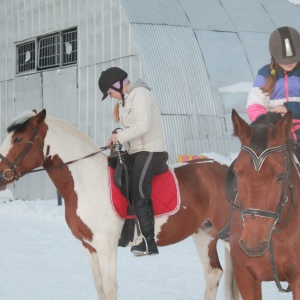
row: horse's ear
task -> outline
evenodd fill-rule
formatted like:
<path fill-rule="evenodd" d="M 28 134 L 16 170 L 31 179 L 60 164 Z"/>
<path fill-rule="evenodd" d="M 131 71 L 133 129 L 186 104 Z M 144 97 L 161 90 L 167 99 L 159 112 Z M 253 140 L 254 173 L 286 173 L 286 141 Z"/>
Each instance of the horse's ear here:
<path fill-rule="evenodd" d="M 240 140 L 242 144 L 246 144 L 247 142 L 250 138 L 252 134 L 252 130 L 249 124 L 241 118 L 238 114 L 235 109 L 232 109 L 232 121 L 234 130 L 233 135 L 238 137 Z"/>
<path fill-rule="evenodd" d="M 34 127 L 38 126 L 39 125 L 45 120 L 46 114 L 46 110 L 44 109 L 40 112 L 30 120 L 31 125 Z"/>
<path fill-rule="evenodd" d="M 288 111 L 283 117 L 281 120 L 276 123 L 275 127 L 278 133 L 282 135 L 285 138 L 291 137 L 291 135 L 292 123 L 293 119 L 291 111 Z"/>
<path fill-rule="evenodd" d="M 36 109 L 31 110 L 36 114 L 37 114 L 37 113 Z"/>
<path fill-rule="evenodd" d="M 46 109 L 44 109 L 39 113 L 36 115 L 39 116 L 38 120 L 38 124 L 42 123 L 45 119 L 46 115 Z"/>

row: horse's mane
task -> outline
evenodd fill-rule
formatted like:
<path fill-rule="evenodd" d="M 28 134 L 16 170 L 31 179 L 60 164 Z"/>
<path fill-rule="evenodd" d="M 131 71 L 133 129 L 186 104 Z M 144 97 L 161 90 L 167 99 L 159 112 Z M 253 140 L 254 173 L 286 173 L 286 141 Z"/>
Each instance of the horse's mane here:
<path fill-rule="evenodd" d="M 47 123 L 58 126 L 69 132 L 71 134 L 76 136 L 81 139 L 84 143 L 87 143 L 94 147 L 96 146 L 97 147 L 90 137 L 89 137 L 83 133 L 73 125 L 62 119 L 50 116 L 47 116 L 45 120 L 46 122 Z M 31 118 L 33 118 L 36 114 L 35 112 L 31 111 L 24 111 L 24 112 L 11 121 L 7 128 L 7 132 L 10 133 L 14 131 L 21 131 L 26 128 Z"/>
<path fill-rule="evenodd" d="M 30 119 L 36 115 L 36 113 L 32 111 L 25 111 L 11 121 L 7 128 L 7 132 L 10 133 L 13 131 L 22 131 L 27 125 Z"/>
<path fill-rule="evenodd" d="M 264 125 L 268 125 L 270 124 L 275 125 L 282 117 L 283 116 L 279 113 L 273 112 L 268 112 L 265 114 L 263 114 L 258 117 L 250 126 Z"/>
<path fill-rule="evenodd" d="M 95 144 L 90 137 L 86 135 L 82 132 L 76 127 L 68 122 L 62 119 L 55 117 L 51 116 L 47 116 L 45 121 L 46 121 L 47 124 L 56 125 L 63 129 L 69 133 L 79 138 L 85 143 L 87 143 L 94 147 L 96 146 Z"/>
<path fill-rule="evenodd" d="M 253 130 L 253 134 L 251 139 L 250 142 L 250 146 L 259 156 L 267 147 L 267 140 L 268 128 L 273 128 L 274 126 L 282 117 L 280 113 L 273 112 L 269 112 L 267 113 L 262 115 L 257 118 L 250 126 Z"/>

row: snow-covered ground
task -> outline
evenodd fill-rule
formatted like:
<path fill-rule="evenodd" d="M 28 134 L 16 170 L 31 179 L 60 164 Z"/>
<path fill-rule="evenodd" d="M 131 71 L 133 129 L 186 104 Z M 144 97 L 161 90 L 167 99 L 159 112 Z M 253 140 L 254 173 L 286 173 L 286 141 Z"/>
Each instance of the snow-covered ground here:
<path fill-rule="evenodd" d="M 81 243 L 73 237 L 64 220 L 64 206 L 57 206 L 57 200 L 38 200 L 30 201 L 14 200 L 11 193 L 8 189 L 0 193 L 0 243 L 1 247 L 0 264 L 0 300 L 96 300 L 97 298 L 93 283 L 91 270 Z M 132 255 L 129 248 L 119 248 L 118 268 L 119 300 L 198 300 L 203 298 L 205 284 L 201 265 L 191 238 L 175 245 L 161 248 L 159 256 L 137 258 Z M 263 284 L 264 299 L 292 299 L 292 295 L 279 293 L 274 282 Z M 227 164 L 236 156 L 225 158 L 216 154 L 211 153 L 207 155 Z M 222 265 L 224 266 L 224 250 L 223 243 L 219 242 L 218 248 Z M 217 299 L 221 300 L 225 299 L 223 281 L 222 279 Z"/>

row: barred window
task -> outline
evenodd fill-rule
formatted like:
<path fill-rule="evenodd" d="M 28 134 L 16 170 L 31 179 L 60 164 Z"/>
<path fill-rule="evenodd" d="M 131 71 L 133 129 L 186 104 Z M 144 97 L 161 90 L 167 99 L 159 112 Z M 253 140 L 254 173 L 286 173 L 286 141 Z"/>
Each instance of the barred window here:
<path fill-rule="evenodd" d="M 58 34 L 54 35 L 41 38 L 39 41 L 38 50 L 39 48 L 39 60 L 38 67 L 41 68 L 46 68 L 60 66 L 60 36 L 61 35 Z"/>
<path fill-rule="evenodd" d="M 35 40 L 21 44 L 17 45 L 17 73 L 18 73 L 35 70 L 36 68 L 36 59 L 35 61 L 36 54 L 35 56 L 36 50 L 36 45 Z"/>
<path fill-rule="evenodd" d="M 63 35 L 64 50 L 63 55 L 63 65 L 65 65 L 72 64 L 77 62 L 77 30 L 78 29 L 67 32 L 64 32 Z"/>
<path fill-rule="evenodd" d="M 60 67 L 75 64 L 77 63 L 77 53 L 78 49 L 77 44 L 77 28 L 71 28 L 71 29 L 54 33 L 50 35 L 41 36 L 30 42 L 17 45 L 17 73 L 29 71 L 36 71 Z"/>

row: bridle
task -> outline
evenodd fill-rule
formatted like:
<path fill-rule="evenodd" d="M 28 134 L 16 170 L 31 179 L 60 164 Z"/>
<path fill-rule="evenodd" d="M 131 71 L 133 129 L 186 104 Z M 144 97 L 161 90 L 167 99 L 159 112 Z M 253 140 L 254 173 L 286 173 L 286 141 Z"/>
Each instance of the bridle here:
<path fill-rule="evenodd" d="M 63 162 L 53 166 L 49 167 L 45 167 L 37 169 L 30 171 L 18 172 L 16 168 L 20 165 L 32 146 L 35 140 L 38 144 L 39 150 L 42 156 L 42 162 L 40 166 L 43 166 L 46 160 L 43 150 L 42 144 L 39 139 L 38 135 L 39 127 L 33 128 L 28 125 L 28 128 L 32 129 L 33 133 L 31 137 L 24 148 L 16 159 L 14 163 L 11 162 L 5 157 L 0 153 L 0 159 L 7 164 L 9 168 L 4 170 L 5 171 L 0 172 L 0 182 L 4 180 L 7 181 L 14 179 L 17 180 L 22 176 L 26 174 L 54 169 L 69 165 L 80 160 L 91 157 L 104 151 L 108 149 L 113 149 L 116 145 L 112 145 L 101 147 L 99 151 L 94 152 L 83 157 L 66 162 Z M 6 175 L 7 172 L 11 172 L 11 176 Z"/>
<path fill-rule="evenodd" d="M 0 159 L 4 162 L 6 163 L 9 168 L 4 170 L 0 174 L 0 179 L 4 178 L 7 182 L 8 181 L 14 178 L 18 180 L 22 174 L 17 171 L 17 167 L 21 164 L 23 160 L 33 145 L 35 139 L 37 141 L 39 149 L 41 153 L 42 157 L 42 164 L 40 165 L 43 165 L 45 158 L 41 142 L 40 141 L 38 135 L 39 126 L 35 128 L 33 128 L 29 125 L 26 126 L 31 129 L 33 133 L 31 137 L 26 144 L 26 145 L 13 163 L 11 162 L 5 157 L 1 154 L 0 155 Z M 7 176 L 6 174 L 7 172 L 11 172 L 12 176 Z"/>
<path fill-rule="evenodd" d="M 259 156 L 249 147 L 242 145 L 241 149 L 249 154 L 253 162 L 256 171 L 259 172 L 267 156 L 273 153 L 280 152 L 284 152 L 285 160 L 285 171 L 283 179 L 283 184 L 282 191 L 279 203 L 277 206 L 276 211 L 272 211 L 262 210 L 254 208 L 243 208 L 242 204 L 238 205 L 234 203 L 231 203 L 232 207 L 239 210 L 241 214 L 244 223 L 244 216 L 249 215 L 253 217 L 256 216 L 268 218 L 273 218 L 274 220 L 273 231 L 277 223 L 279 223 L 282 215 L 284 205 L 288 201 L 288 197 L 286 196 L 287 186 L 288 186 L 291 192 L 291 203 L 294 204 L 294 196 L 293 187 L 291 183 L 290 168 L 290 161 L 288 151 L 286 151 L 285 145 L 282 145 L 264 150 Z M 235 201 L 237 199 L 237 195 L 236 197 Z"/>
<path fill-rule="evenodd" d="M 285 162 L 285 173 L 284 173 L 282 190 L 280 200 L 275 212 L 253 208 L 243 208 L 241 204 L 237 205 L 236 202 L 238 198 L 238 194 L 236 193 L 234 201 L 231 201 L 231 207 L 240 211 L 242 219 L 244 225 L 244 216 L 249 215 L 252 217 L 256 216 L 260 217 L 269 218 L 273 218 L 274 222 L 272 230 L 272 234 L 270 236 L 270 242 L 269 251 L 271 264 L 271 268 L 273 273 L 274 279 L 278 289 L 282 292 L 290 292 L 291 290 L 290 285 L 285 289 L 281 286 L 276 269 L 274 257 L 274 250 L 272 240 L 272 235 L 276 233 L 284 228 L 288 222 L 290 218 L 294 204 L 294 189 L 291 180 L 290 157 L 285 145 L 282 145 L 264 150 L 259 156 L 249 147 L 242 145 L 240 150 L 247 152 L 250 156 L 254 165 L 256 171 L 259 172 L 264 162 L 268 155 L 278 152 L 284 152 Z M 278 229 L 275 230 L 275 225 L 279 223 L 281 219 L 284 206 L 288 201 L 290 199 L 286 196 L 287 186 L 290 191 L 290 198 L 291 204 L 288 215 L 285 220 Z"/>

